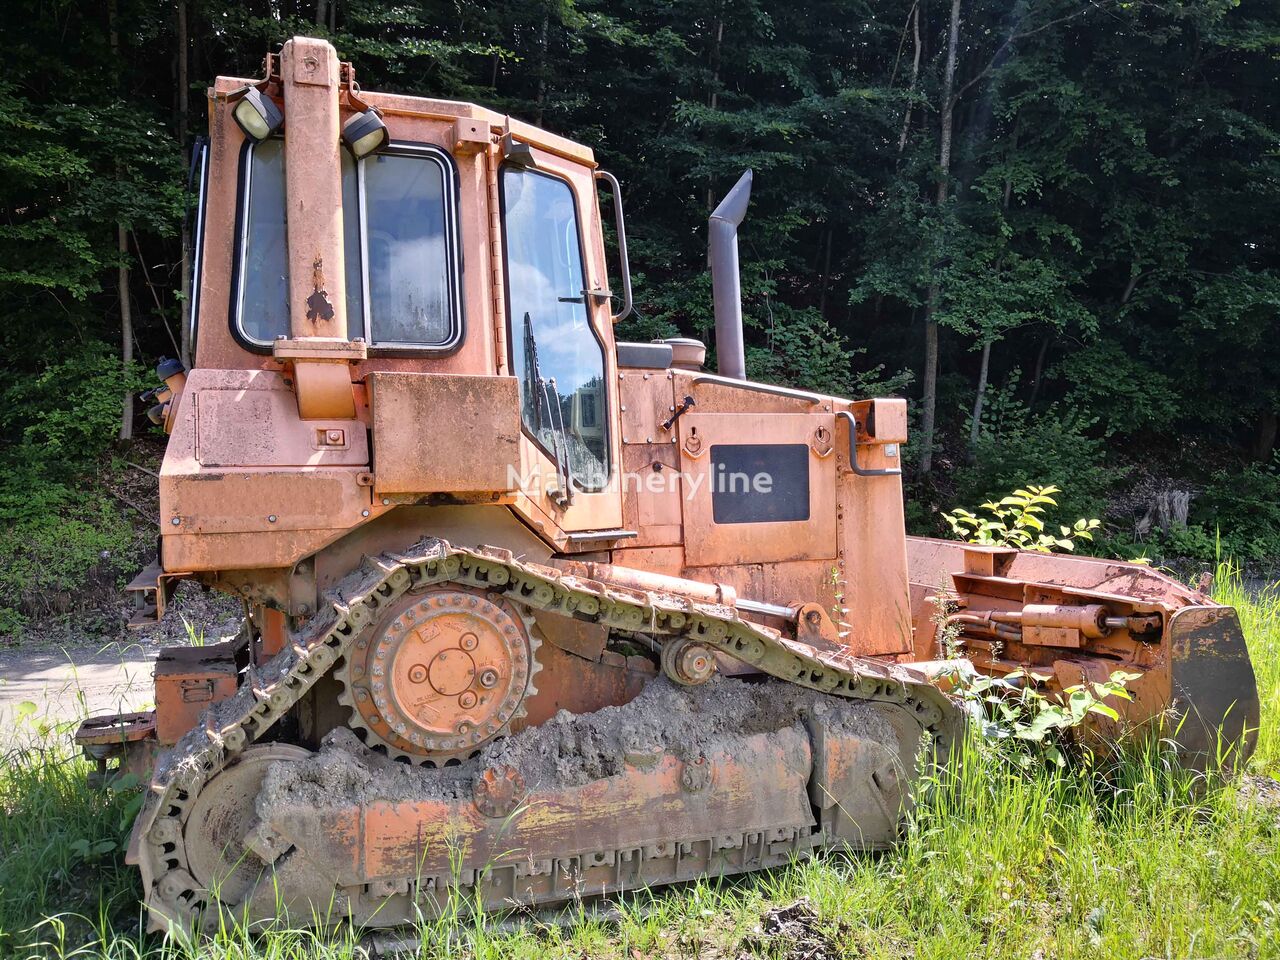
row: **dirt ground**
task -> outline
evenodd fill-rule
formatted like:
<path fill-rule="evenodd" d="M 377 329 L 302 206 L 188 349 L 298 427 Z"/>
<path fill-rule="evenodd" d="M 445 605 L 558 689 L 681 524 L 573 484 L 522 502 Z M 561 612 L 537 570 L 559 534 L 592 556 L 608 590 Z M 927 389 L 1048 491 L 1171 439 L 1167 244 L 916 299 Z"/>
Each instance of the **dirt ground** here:
<path fill-rule="evenodd" d="M 107 638 L 78 635 L 73 624 L 60 623 L 28 631 L 18 645 L 0 647 L 0 745 L 11 741 L 28 727 L 28 718 L 52 724 L 72 722 L 97 714 L 131 711 L 148 708 L 153 701 L 152 663 L 161 646 L 192 643 L 212 643 L 236 632 L 242 608 L 229 598 L 203 592 L 193 585 L 181 585 L 162 624 L 145 630 Z"/>

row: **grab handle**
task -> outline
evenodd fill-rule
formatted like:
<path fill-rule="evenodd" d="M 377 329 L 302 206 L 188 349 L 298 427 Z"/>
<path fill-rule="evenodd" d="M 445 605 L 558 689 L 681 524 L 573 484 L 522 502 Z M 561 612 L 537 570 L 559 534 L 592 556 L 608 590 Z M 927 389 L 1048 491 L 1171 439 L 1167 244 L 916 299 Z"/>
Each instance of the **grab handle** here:
<path fill-rule="evenodd" d="M 850 436 L 849 445 L 849 452 L 850 468 L 856 475 L 864 477 L 899 476 L 903 473 L 901 468 L 869 469 L 861 468 L 858 464 L 856 435 L 857 431 L 857 421 L 853 414 L 847 411 L 837 411 L 836 417 L 848 419 Z"/>

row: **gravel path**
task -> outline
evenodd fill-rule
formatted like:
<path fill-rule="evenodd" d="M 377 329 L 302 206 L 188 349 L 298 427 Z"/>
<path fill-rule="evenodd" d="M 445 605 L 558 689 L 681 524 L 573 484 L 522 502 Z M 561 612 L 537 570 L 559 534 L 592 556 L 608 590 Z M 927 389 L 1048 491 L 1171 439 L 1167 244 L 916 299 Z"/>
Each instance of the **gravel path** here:
<path fill-rule="evenodd" d="M 150 645 L 109 643 L 104 646 L 33 649 L 26 647 L 0 649 L 0 739 L 6 739 L 24 727 L 21 720 L 30 709 L 23 704 L 35 703 L 34 717 L 52 723 L 75 721 L 94 714 L 132 711 L 148 708 L 153 700 L 152 666 L 157 647 Z"/>
<path fill-rule="evenodd" d="M 236 600 L 202 591 L 193 584 L 182 584 L 176 594 L 162 624 L 112 640 L 85 638 L 64 625 L 46 631 L 30 630 L 16 646 L 0 646 L 0 745 L 14 741 L 38 719 L 50 724 L 72 723 L 92 715 L 149 709 L 153 704 L 153 660 L 161 647 L 190 643 L 193 635 L 208 644 L 236 633 L 243 609 Z"/>

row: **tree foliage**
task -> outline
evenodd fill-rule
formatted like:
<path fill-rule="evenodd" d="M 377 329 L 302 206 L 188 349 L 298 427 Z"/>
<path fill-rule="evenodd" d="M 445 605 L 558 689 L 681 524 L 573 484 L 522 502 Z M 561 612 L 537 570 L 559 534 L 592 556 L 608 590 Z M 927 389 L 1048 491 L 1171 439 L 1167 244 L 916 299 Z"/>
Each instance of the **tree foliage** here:
<path fill-rule="evenodd" d="M 84 470 L 94 455 L 64 414 L 87 402 L 73 385 L 56 397 L 34 386 L 75 359 L 119 351 L 118 230 L 123 226 L 137 354 L 144 367 L 177 348 L 188 147 L 206 123 L 203 90 L 216 74 L 257 75 L 264 52 L 296 32 L 329 37 L 367 88 L 479 101 L 587 143 L 624 184 L 638 306 L 624 336 L 712 335 L 705 224 L 709 210 L 747 166 L 756 172 L 752 206 L 740 236 L 750 372 L 792 386 L 861 394 L 899 390 L 917 402 L 926 386 L 925 315 L 938 331 L 936 472 L 911 491 L 918 502 L 973 501 L 1023 483 L 1056 483 L 1071 491 L 1079 513 L 1102 512 L 1122 476 L 1155 472 L 1205 492 L 1206 506 L 1269 491 L 1269 464 L 1277 437 L 1280 306 L 1280 0 L 1097 0 L 959 0 L 958 5 L 907 0 L 625 0 L 416 0 L 390 5 L 372 0 L 112 0 L 99 4 L 13 0 L 0 27 L 9 63 L 0 88 L 0 303 L 10 388 L 0 438 L 6 464 L 46 450 L 56 472 L 72 448 Z M 67 374 L 114 391 L 130 376 L 122 366 L 116 379 Z"/>

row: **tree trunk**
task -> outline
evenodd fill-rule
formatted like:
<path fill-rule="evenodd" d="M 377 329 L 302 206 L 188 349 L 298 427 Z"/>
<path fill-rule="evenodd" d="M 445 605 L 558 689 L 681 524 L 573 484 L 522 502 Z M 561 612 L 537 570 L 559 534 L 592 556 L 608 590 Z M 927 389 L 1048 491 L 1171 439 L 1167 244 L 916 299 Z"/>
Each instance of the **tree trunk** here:
<path fill-rule="evenodd" d="M 908 90 L 908 102 L 904 115 L 898 146 L 898 155 L 903 154 L 908 136 L 913 108 L 911 100 L 914 95 L 918 78 L 922 47 L 921 43 L 920 22 L 920 6 L 918 2 L 913 5 L 910 19 L 913 33 L 913 59 Z"/>
<path fill-rule="evenodd" d="M 1032 378 L 1032 387 L 1028 403 L 1028 408 L 1034 407 L 1041 385 L 1045 360 L 1052 333 L 1047 331 L 1042 338 L 1037 355 Z"/>
<path fill-rule="evenodd" d="M 824 261 L 821 276 L 821 283 L 818 310 L 819 314 L 825 318 L 825 312 L 831 265 L 833 238 L 833 226 L 827 225 Z"/>
<path fill-rule="evenodd" d="M 925 359 L 922 403 L 920 476 L 926 476 L 931 472 L 935 429 L 939 331 L 935 318 L 940 292 L 939 284 L 936 280 L 929 285 L 925 307 Z M 959 35 L 961 0 L 952 0 L 949 26 L 948 43 L 942 90 L 939 135 L 939 165 L 936 195 L 936 205 L 940 212 L 947 202 L 953 133 L 954 102 L 953 95 Z"/>
<path fill-rule="evenodd" d="M 537 89 L 535 103 L 535 126 L 542 126 L 543 122 L 546 91 L 549 12 L 544 12 L 540 27 L 539 38 L 539 45 L 540 55 L 539 59 Z"/>
<path fill-rule="evenodd" d="M 981 432 L 981 417 L 985 402 L 985 394 L 989 381 L 989 366 L 992 343 L 992 336 L 989 332 L 983 341 L 978 382 L 975 396 L 967 455 L 968 463 L 972 466 L 977 464 L 977 447 Z M 1011 199 L 1012 181 L 1010 177 L 1006 177 L 1003 187 L 1001 205 L 1002 218 L 1006 218 Z M 1011 136 L 1011 149 L 1016 149 L 1018 133 L 1018 118 L 1015 118 Z M 1003 251 L 996 264 L 995 270 L 998 278 L 1002 273 L 1005 253 Z"/>
<path fill-rule="evenodd" d="M 715 111 L 718 106 L 718 89 L 720 78 L 720 72 L 721 50 L 725 23 L 721 14 L 714 22 L 714 39 L 710 55 L 710 65 L 712 69 L 712 77 L 708 100 L 708 104 L 711 110 Z M 708 178 L 706 198 L 707 212 L 713 211 L 715 204 L 714 183 L 712 178 Z"/>
<path fill-rule="evenodd" d="M 968 448 L 968 460 L 971 465 L 975 463 L 977 458 L 976 452 L 981 432 L 981 418 L 985 401 L 985 394 L 988 383 L 990 354 L 992 345 L 990 339 L 983 342 L 978 382 L 972 416 Z"/>
<path fill-rule="evenodd" d="M 1269 460 L 1274 449 L 1277 437 L 1278 418 L 1275 410 L 1266 410 L 1260 414 L 1256 436 L 1252 451 L 1256 460 L 1263 461 Z"/>
<path fill-rule="evenodd" d="M 190 156 L 187 147 L 187 127 L 189 119 L 189 80 L 187 6 L 186 0 L 177 0 L 177 75 L 178 99 L 177 136 L 185 158 L 190 165 Z M 181 302 L 180 341 L 180 361 L 189 369 L 192 365 L 192 336 L 191 321 L 193 306 L 191 299 L 193 292 L 191 288 L 192 241 L 189 216 L 183 216 L 181 232 L 181 269 L 180 280 Z"/>
<path fill-rule="evenodd" d="M 1142 272 L 1136 269 L 1136 264 L 1132 266 L 1130 277 L 1122 294 L 1119 302 L 1122 307 L 1128 303 L 1136 289 L 1136 287 L 1143 276 Z"/>
<path fill-rule="evenodd" d="M 128 226 L 120 220 L 117 224 L 117 247 L 119 256 L 118 277 L 118 290 L 121 321 L 121 351 L 122 369 L 127 373 L 132 366 L 133 356 L 133 328 L 130 304 L 130 272 L 128 266 Z M 118 9 L 116 0 L 108 0 L 109 45 L 112 51 L 114 68 L 118 71 L 120 62 L 120 49 L 117 19 Z M 122 417 L 118 436 L 121 441 L 133 439 L 133 428 L 134 397 L 131 391 L 125 391 L 122 403 Z M 116 162 L 117 176 L 121 171 L 121 164 Z"/>
<path fill-rule="evenodd" d="M 327 5 L 326 0 L 317 0 L 315 14 L 315 23 L 320 26 L 324 26 L 327 22 Z"/>
<path fill-rule="evenodd" d="M 127 264 L 128 252 L 128 234 L 125 225 L 121 223 L 117 228 L 117 243 L 120 260 L 118 270 L 119 305 L 121 317 L 121 353 L 123 370 L 127 373 L 132 366 L 133 358 L 133 330 L 130 299 L 130 271 Z M 122 417 L 119 435 L 120 440 L 132 440 L 133 434 L 134 399 L 131 391 L 126 390 L 123 398 Z"/>

